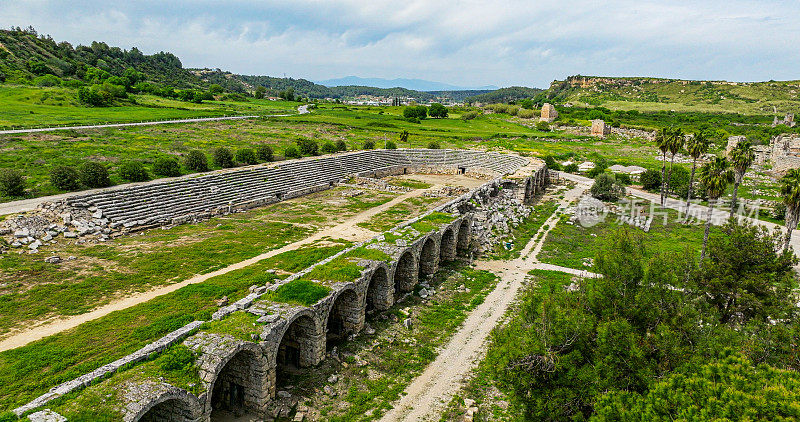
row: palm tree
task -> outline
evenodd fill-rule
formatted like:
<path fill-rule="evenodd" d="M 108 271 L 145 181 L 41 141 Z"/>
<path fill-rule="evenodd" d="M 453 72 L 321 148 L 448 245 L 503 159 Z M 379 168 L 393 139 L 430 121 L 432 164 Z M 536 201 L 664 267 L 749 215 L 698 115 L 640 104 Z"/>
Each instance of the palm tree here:
<path fill-rule="evenodd" d="M 685 142 L 685 137 L 683 131 L 679 128 L 671 130 L 668 145 L 668 149 L 671 155 L 671 160 L 669 172 L 667 178 L 667 182 L 665 192 L 665 196 L 669 194 L 669 191 L 671 183 L 672 167 L 673 169 L 675 156 L 683 147 Z"/>
<path fill-rule="evenodd" d="M 719 197 L 724 193 L 728 186 L 734 179 L 734 175 L 729 163 L 724 157 L 718 157 L 701 167 L 699 179 L 704 186 L 708 197 L 708 209 L 701 258 L 701 262 L 705 257 L 714 206 Z"/>
<path fill-rule="evenodd" d="M 693 163 L 688 191 L 686 207 L 688 213 L 689 208 L 692 196 L 693 187 L 696 171 L 697 160 L 703 155 L 707 153 L 709 148 L 709 139 L 706 133 L 701 131 L 702 132 L 695 133 L 693 137 L 690 138 L 686 145 L 687 150 L 689 154 L 693 159 Z"/>
<path fill-rule="evenodd" d="M 661 196 L 660 198 L 662 207 L 664 205 L 665 193 L 665 187 L 664 183 L 666 171 L 666 155 L 669 148 L 670 136 L 671 130 L 668 128 L 663 128 L 655 135 L 655 143 L 657 147 L 658 147 L 662 154 L 661 191 Z"/>
<path fill-rule="evenodd" d="M 788 250 L 793 230 L 797 227 L 800 220 L 800 169 L 790 169 L 780 180 L 780 191 L 786 210 L 785 222 L 787 230 L 787 235 L 784 246 L 784 251 Z"/>
<path fill-rule="evenodd" d="M 735 213 L 737 204 L 738 194 L 738 189 L 748 168 L 755 160 L 755 152 L 750 142 L 745 140 L 746 141 L 739 142 L 730 152 L 730 158 L 735 174 L 734 188 L 731 205 L 731 214 Z"/>

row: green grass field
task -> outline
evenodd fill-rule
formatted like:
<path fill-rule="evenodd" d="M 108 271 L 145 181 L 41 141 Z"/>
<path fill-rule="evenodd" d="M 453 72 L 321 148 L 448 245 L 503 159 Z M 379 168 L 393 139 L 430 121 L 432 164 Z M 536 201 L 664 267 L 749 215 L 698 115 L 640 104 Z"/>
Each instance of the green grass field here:
<path fill-rule="evenodd" d="M 17 85 L 0 85 L 0 130 L 20 128 L 102 124 L 205 117 L 214 117 L 233 114 L 256 114 L 261 115 L 295 113 L 299 103 L 282 101 L 254 100 L 246 102 L 216 101 L 207 101 L 201 104 L 197 104 L 147 95 L 130 95 L 136 104 L 130 102 L 112 107 L 86 107 L 78 103 L 76 97 L 76 90 L 58 87 L 43 88 Z"/>

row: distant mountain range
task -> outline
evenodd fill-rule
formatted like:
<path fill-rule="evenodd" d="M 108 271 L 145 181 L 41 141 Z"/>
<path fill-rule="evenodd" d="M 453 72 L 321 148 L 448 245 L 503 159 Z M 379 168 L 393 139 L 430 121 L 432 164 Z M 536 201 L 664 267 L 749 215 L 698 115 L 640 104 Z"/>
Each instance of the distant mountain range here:
<path fill-rule="evenodd" d="M 419 79 L 414 79 L 398 78 L 394 79 L 372 78 L 363 78 L 355 76 L 347 76 L 342 78 L 330 79 L 315 82 L 328 87 L 347 86 L 366 86 L 386 89 L 399 87 L 417 91 L 453 91 L 476 90 L 490 91 L 498 89 L 498 86 L 491 85 L 476 87 L 469 87 L 459 86 L 438 82 Z"/>

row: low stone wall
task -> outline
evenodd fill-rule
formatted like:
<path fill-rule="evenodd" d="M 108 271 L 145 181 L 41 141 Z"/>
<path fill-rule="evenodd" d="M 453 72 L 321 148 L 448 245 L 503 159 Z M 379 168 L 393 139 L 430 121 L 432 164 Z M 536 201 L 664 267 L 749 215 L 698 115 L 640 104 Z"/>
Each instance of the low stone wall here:
<path fill-rule="evenodd" d="M 157 380 L 127 384 L 123 410 L 125 422 L 160 420 L 177 421 L 208 421 L 212 410 L 222 397 L 235 397 L 245 409 L 261 414 L 276 394 L 277 378 L 280 366 L 292 361 L 301 367 L 317 365 L 325 356 L 327 335 L 335 331 L 340 335 L 356 334 L 362 330 L 366 313 L 387 310 L 418 284 L 420 276 L 426 277 L 437 271 L 440 262 L 456 259 L 458 255 L 468 256 L 493 241 L 483 233 L 497 231 L 498 222 L 508 225 L 530 210 L 525 204 L 547 183 L 547 168 L 540 164 L 530 176 L 514 180 L 497 178 L 415 219 L 404 222 L 395 229 L 405 228 L 434 212 L 452 213 L 453 220 L 417 237 L 413 242 L 386 242 L 384 235 L 345 250 L 273 285 L 256 287 L 248 296 L 215 312 L 211 319 L 219 320 L 238 310 L 255 314 L 264 325 L 261 333 L 249 342 L 226 335 L 203 332 L 191 336 L 183 342 L 200 356 L 197 361 L 205 391 L 199 396 Z M 366 245 L 389 254 L 389 262 L 359 259 L 356 263 L 363 269 L 356 280 L 333 285 L 330 294 L 310 307 L 258 301 L 265 293 L 298 278 L 354 249 Z M 196 321 L 134 353 L 77 379 L 63 384 L 13 412 L 19 415 L 43 406 L 52 399 L 84 387 L 114 373 L 126 364 L 143 360 L 179 341 L 199 328 L 202 322 Z"/>

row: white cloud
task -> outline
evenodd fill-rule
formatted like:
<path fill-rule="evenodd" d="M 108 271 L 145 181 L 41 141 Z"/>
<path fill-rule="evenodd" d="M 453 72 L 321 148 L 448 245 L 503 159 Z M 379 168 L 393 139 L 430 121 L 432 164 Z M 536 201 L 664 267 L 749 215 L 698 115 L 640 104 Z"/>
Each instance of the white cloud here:
<path fill-rule="evenodd" d="M 421 78 L 463 85 L 523 85 L 546 86 L 551 80 L 573 74 L 638 75 L 709 79 L 758 80 L 798 78 L 796 67 L 800 53 L 794 44 L 800 37 L 800 4 L 792 1 L 709 0 L 705 2 L 637 0 L 591 1 L 587 0 L 541 1 L 484 1 L 464 0 L 447 2 L 366 0 L 289 2 L 246 0 L 219 2 L 207 0 L 104 2 L 93 0 L 66 3 L 54 0 L 10 1 L 0 1 L 0 26 L 34 26 L 41 32 L 78 44 L 99 40 L 126 48 L 136 46 L 145 52 L 170 51 L 179 56 L 187 67 L 217 67 L 239 73 L 281 75 L 319 79 L 355 74 L 360 76 Z"/>

